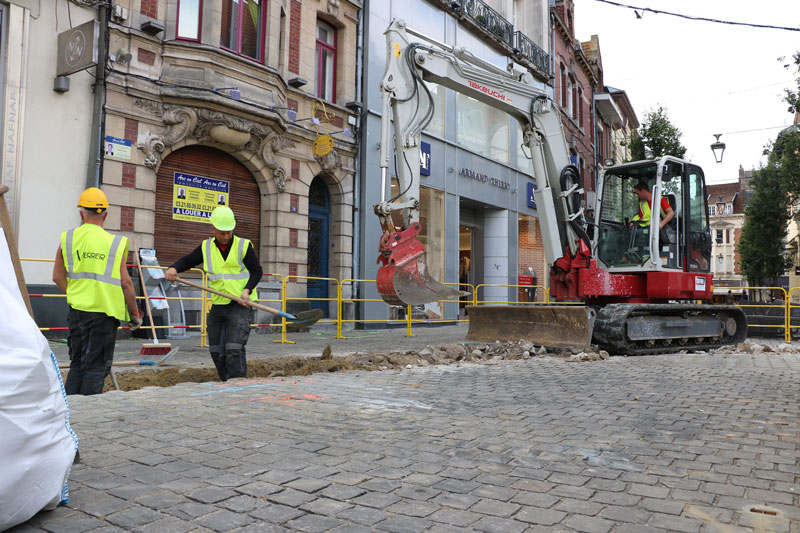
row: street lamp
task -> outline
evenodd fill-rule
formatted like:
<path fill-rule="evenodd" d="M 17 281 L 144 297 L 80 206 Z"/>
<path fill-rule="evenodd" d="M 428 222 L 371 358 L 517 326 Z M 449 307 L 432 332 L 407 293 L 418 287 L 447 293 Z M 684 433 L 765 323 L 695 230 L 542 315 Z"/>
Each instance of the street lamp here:
<path fill-rule="evenodd" d="M 723 155 L 726 145 L 724 142 L 720 142 L 719 139 L 722 134 L 714 134 L 715 138 L 716 138 L 716 142 L 711 144 L 711 149 L 715 157 L 716 163 L 722 163 Z"/>

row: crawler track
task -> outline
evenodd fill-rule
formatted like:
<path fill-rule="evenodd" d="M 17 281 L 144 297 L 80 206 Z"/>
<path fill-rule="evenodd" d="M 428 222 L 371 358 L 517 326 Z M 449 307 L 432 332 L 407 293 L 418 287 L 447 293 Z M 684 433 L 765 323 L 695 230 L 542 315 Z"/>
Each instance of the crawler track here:
<path fill-rule="evenodd" d="M 611 304 L 598 309 L 593 332 L 593 340 L 604 349 L 614 354 L 637 355 L 673 353 L 688 349 L 703 350 L 738 344 L 747 338 L 747 323 L 743 311 L 735 306 L 683 304 Z"/>

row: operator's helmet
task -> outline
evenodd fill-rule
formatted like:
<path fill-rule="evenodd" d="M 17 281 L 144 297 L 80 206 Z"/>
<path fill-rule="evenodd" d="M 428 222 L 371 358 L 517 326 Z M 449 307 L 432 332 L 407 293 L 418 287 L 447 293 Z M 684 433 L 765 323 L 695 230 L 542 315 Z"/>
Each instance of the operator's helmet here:
<path fill-rule="evenodd" d="M 108 201 L 106 195 L 101 189 L 94 187 L 89 187 L 81 193 L 77 207 L 87 208 L 95 211 L 99 213 L 108 208 Z"/>
<path fill-rule="evenodd" d="M 210 218 L 210 221 L 214 228 L 220 231 L 231 231 L 235 228 L 236 224 L 235 218 L 232 209 L 226 206 L 217 206 L 213 211 Z"/>

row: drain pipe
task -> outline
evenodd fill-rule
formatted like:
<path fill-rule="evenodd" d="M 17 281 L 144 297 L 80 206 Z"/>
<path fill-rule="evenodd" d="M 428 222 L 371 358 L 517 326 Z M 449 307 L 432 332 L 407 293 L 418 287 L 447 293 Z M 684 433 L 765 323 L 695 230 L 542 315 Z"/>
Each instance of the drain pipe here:
<path fill-rule="evenodd" d="M 98 43 L 98 52 L 95 70 L 95 83 L 93 87 L 94 93 L 89 153 L 87 165 L 86 187 L 99 187 L 103 163 L 102 138 L 104 131 L 104 108 L 106 88 L 105 79 L 105 67 L 107 63 L 108 45 L 108 8 L 105 3 L 100 3 L 98 7 L 98 18 L 100 23 Z"/>

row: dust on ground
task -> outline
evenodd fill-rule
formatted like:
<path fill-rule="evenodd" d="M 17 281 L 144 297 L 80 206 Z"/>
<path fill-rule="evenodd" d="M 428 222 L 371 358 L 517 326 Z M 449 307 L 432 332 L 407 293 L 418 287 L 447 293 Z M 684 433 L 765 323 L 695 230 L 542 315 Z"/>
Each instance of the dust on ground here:
<path fill-rule="evenodd" d="M 466 363 L 489 364 L 505 361 L 541 358 L 555 358 L 570 362 L 604 361 L 609 358 L 609 353 L 592 346 L 583 351 L 549 349 L 524 340 L 514 342 L 476 343 L 467 342 L 441 345 L 430 345 L 421 350 L 395 351 L 383 353 L 353 353 L 340 357 L 334 356 L 329 344 L 320 356 L 288 356 L 277 358 L 247 360 L 247 378 L 305 376 L 316 373 L 350 371 L 374 371 Z M 115 375 L 121 391 L 131 391 L 150 386 L 165 387 L 187 382 L 208 382 L 220 380 L 213 366 L 205 368 L 177 366 L 153 367 L 136 367 L 115 367 Z M 114 389 L 111 379 L 107 377 L 104 392 Z"/>

